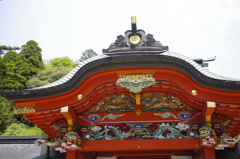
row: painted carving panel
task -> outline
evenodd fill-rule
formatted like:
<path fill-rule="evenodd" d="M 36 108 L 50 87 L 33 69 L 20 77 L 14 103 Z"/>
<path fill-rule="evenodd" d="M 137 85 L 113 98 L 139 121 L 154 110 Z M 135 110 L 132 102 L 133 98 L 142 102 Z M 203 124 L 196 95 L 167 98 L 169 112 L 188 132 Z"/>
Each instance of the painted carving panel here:
<path fill-rule="evenodd" d="M 93 113 L 114 112 L 134 112 L 135 110 L 135 104 L 134 106 L 135 96 L 132 94 L 124 94 L 120 95 L 115 95 L 108 97 L 105 98 L 101 100 L 98 104 L 88 111 L 88 113 Z"/>
<path fill-rule="evenodd" d="M 142 107 L 143 111 L 175 111 L 190 110 L 194 110 L 188 106 L 180 101 L 177 97 L 168 94 L 156 93 L 145 93 L 141 95 L 141 99 Z M 107 97 L 98 102 L 98 104 L 89 110 L 88 113 L 105 113 L 124 112 L 133 112 L 135 111 L 135 107 L 136 101 L 135 103 L 136 98 L 134 94 L 124 94 L 120 95 L 115 95 Z"/>
<path fill-rule="evenodd" d="M 198 130 L 200 123 L 133 123 L 129 124 L 123 123 L 122 124 L 114 125 L 109 125 L 81 126 L 79 129 L 79 134 L 82 138 L 82 140 L 121 140 L 142 139 L 168 139 L 189 138 L 198 138 L 199 136 Z"/>
<path fill-rule="evenodd" d="M 168 111 L 185 110 L 194 110 L 192 109 L 183 103 L 176 97 L 168 94 L 156 93 L 144 93 L 142 96 L 142 101 L 143 111 Z"/>

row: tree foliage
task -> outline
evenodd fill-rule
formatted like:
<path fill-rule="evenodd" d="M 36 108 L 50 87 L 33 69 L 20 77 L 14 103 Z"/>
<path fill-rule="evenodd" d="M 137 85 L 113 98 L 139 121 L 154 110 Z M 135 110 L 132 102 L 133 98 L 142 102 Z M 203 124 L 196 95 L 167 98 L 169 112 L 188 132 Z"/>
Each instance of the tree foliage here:
<path fill-rule="evenodd" d="M 57 57 L 59 58 L 55 58 L 51 60 L 50 59 L 50 64 L 46 65 L 45 67 L 46 69 L 50 68 L 59 67 L 63 67 L 74 68 L 76 65 L 76 63 L 72 61 L 69 57 Z"/>
<path fill-rule="evenodd" d="M 45 70 L 42 58 L 41 49 L 38 45 L 38 43 L 33 40 L 29 40 L 26 44 L 22 46 L 19 54 L 12 50 L 19 50 L 19 47 L 13 47 L 2 45 L 0 45 L 0 92 L 3 90 L 9 90 L 24 89 L 28 87 L 36 87 L 51 83 L 61 78 L 67 74 L 70 70 L 76 66 L 76 63 L 67 57 L 56 58 L 51 60 L 49 65 L 46 65 Z M 17 136 L 38 135 L 42 135 L 42 131 L 35 126 L 25 117 L 21 115 L 14 115 L 13 110 L 13 105 L 8 100 L 1 96 L 0 97 L 0 135 L 7 136 Z M 91 49 L 88 49 L 82 53 L 82 58 L 78 61 L 83 61 L 98 54 Z M 4 52 L 5 54 L 2 58 L 1 56 Z"/>
<path fill-rule="evenodd" d="M 20 59 L 17 64 L 18 68 L 19 66 L 18 73 L 26 78 L 27 78 L 27 80 L 35 76 L 39 72 L 44 69 L 44 66 L 42 58 L 41 49 L 38 45 L 38 43 L 33 40 L 31 40 L 27 42 L 26 45 L 23 45 L 19 54 L 20 55 Z"/>
<path fill-rule="evenodd" d="M 62 67 L 56 67 L 54 68 L 50 68 L 42 71 L 38 73 L 36 77 L 34 77 L 27 82 L 27 86 L 30 87 L 37 87 L 51 83 L 58 80 L 59 79 L 66 75 L 71 69 L 72 68 Z"/>
<path fill-rule="evenodd" d="M 4 45 L 0 45 L 0 58 L 2 54 L 3 55 L 6 51 L 19 50 L 21 49 L 18 47 L 13 47 Z"/>
<path fill-rule="evenodd" d="M 39 128 L 36 126 L 31 127 L 31 126 L 26 125 L 22 123 L 12 123 L 5 131 L 2 135 L 3 136 L 39 136 L 43 135 L 43 131 Z"/>
<path fill-rule="evenodd" d="M 21 89 L 25 88 L 25 82 L 27 81 L 25 77 L 17 73 L 19 68 L 18 68 L 16 64 L 19 60 L 20 59 L 19 55 L 15 52 L 14 51 L 10 51 L 6 53 L 2 59 L 0 59 L 0 89 L 6 89 L 10 90 Z"/>
<path fill-rule="evenodd" d="M 8 51 L 1 59 L 0 55 L 0 92 L 3 90 L 8 90 L 25 89 L 27 80 L 35 75 L 44 68 L 42 60 L 41 49 L 35 41 L 31 40 L 27 42 L 27 44 L 22 46 L 21 51 L 19 54 L 11 50 L 18 50 L 18 47 L 0 46 L 0 52 L 4 52 Z M 2 134 L 6 128 L 12 124 L 12 123 L 21 122 L 31 126 L 34 125 L 25 117 L 21 115 L 14 115 L 13 110 L 13 106 L 8 100 L 1 96 L 0 97 L 0 134 Z"/>
<path fill-rule="evenodd" d="M 14 118 L 14 114 L 12 109 L 13 105 L 7 100 L 4 97 L 0 96 L 0 134 L 10 125 L 14 122 L 18 121 Z"/>
<path fill-rule="evenodd" d="M 82 56 L 81 56 L 79 61 L 82 62 L 94 56 L 99 55 L 97 53 L 92 50 L 94 49 L 87 49 L 89 50 L 85 50 L 82 54 Z"/>

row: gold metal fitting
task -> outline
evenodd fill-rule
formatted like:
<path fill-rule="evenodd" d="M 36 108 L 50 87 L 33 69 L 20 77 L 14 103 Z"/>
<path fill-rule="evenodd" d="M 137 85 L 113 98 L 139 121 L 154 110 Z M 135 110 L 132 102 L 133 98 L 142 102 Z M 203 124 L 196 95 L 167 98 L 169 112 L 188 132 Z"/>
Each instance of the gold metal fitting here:
<path fill-rule="evenodd" d="M 138 115 L 138 116 L 142 114 L 142 110 L 138 109 L 134 112 Z"/>
<path fill-rule="evenodd" d="M 191 91 L 192 95 L 197 95 L 197 91 L 195 90 L 193 90 Z"/>
<path fill-rule="evenodd" d="M 129 38 L 131 39 L 129 39 L 131 44 L 134 45 L 138 45 L 140 43 L 141 39 L 138 35 L 134 35 Z"/>
<path fill-rule="evenodd" d="M 78 100 L 82 99 L 82 94 L 79 94 L 77 97 Z"/>

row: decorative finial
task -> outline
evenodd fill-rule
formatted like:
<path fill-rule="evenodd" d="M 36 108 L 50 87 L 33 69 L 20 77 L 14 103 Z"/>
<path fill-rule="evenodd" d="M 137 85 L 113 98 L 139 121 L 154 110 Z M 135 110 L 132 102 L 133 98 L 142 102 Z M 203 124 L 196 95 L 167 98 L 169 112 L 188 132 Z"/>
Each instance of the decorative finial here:
<path fill-rule="evenodd" d="M 124 36 L 121 35 L 117 36 L 117 38 L 114 43 L 111 44 L 107 49 L 103 49 L 103 53 L 106 54 L 112 54 L 115 52 L 129 51 L 129 50 L 133 51 L 133 49 L 138 50 L 154 50 L 163 52 L 169 50 L 168 46 L 164 46 L 158 41 L 157 41 L 154 39 L 152 34 L 149 34 L 145 35 L 145 31 L 143 30 L 137 30 L 137 25 L 136 16 L 131 16 L 131 30 L 126 31 Z"/>
<path fill-rule="evenodd" d="M 132 16 L 131 19 L 132 30 L 132 34 L 136 34 L 137 32 L 136 20 L 136 16 Z"/>
<path fill-rule="evenodd" d="M 136 16 L 131 16 L 131 24 L 136 24 Z"/>
<path fill-rule="evenodd" d="M 136 36 L 137 32 L 136 20 L 136 16 L 131 16 L 131 20 L 132 30 L 132 35 L 129 40 L 131 44 L 135 46 L 136 45 L 137 45 L 141 42 L 141 38 L 137 35 Z"/>

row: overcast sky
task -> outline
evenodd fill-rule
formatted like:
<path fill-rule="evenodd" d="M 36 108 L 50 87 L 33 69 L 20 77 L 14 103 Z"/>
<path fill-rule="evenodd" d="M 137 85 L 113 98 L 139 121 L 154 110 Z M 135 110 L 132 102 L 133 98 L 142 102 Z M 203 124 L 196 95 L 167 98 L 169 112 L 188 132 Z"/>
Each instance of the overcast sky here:
<path fill-rule="evenodd" d="M 209 70 L 217 74 L 229 77 L 240 79 L 240 0 L 132 0 L 123 0 L 119 1 L 109 0 L 43 0 L 2 0 L 0 3 L 0 45 L 17 46 L 21 46 L 29 40 L 35 40 L 42 49 L 43 59 L 49 59 L 67 56 L 75 61 L 79 59 L 83 51 L 87 49 L 92 49 L 98 53 L 102 53 L 102 49 L 106 48 L 115 41 L 118 35 L 124 35 L 125 31 L 131 29 L 130 16 L 137 16 L 137 29 L 143 29 L 147 33 L 153 34 L 155 39 L 161 42 L 164 46 L 168 45 L 170 51 L 176 52 L 192 58 L 207 58 L 213 56 L 217 56 L 216 61 L 210 63 Z"/>

